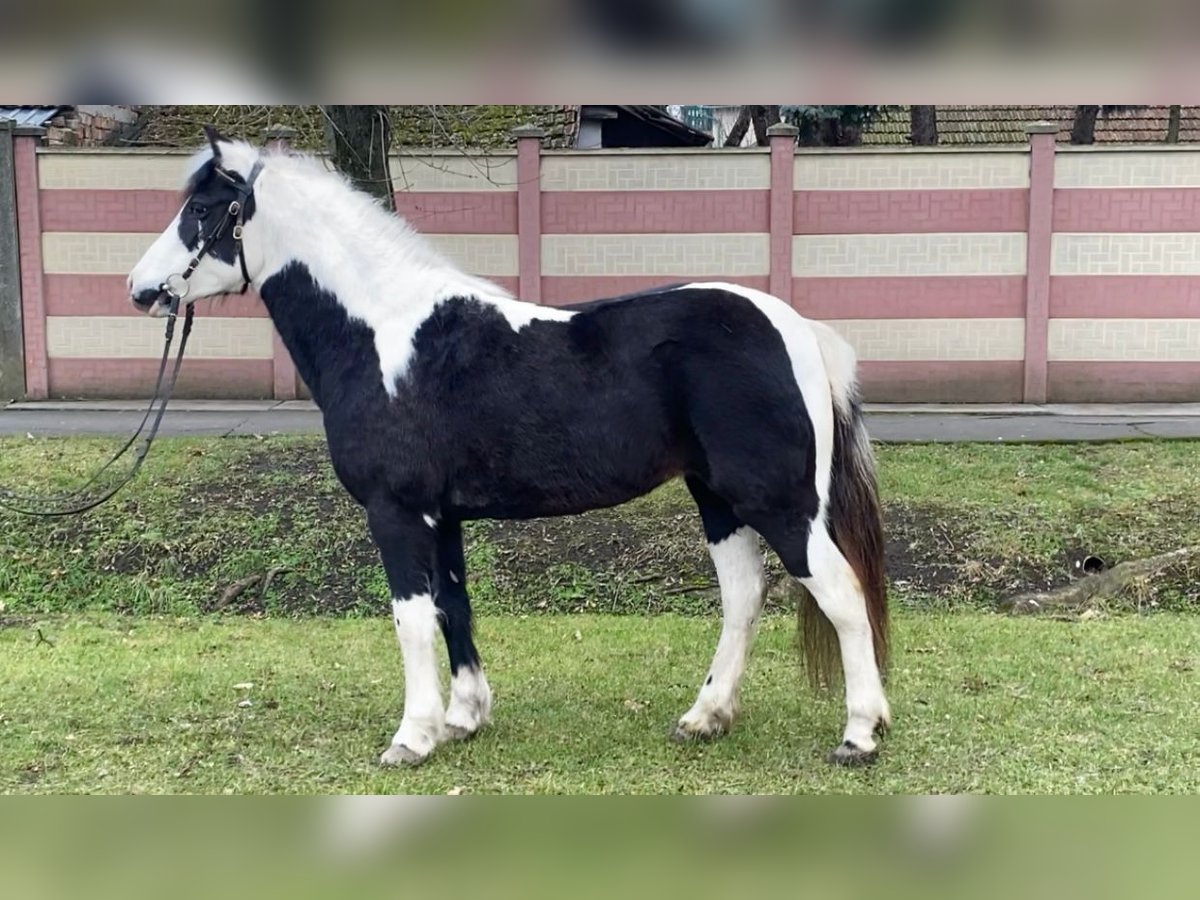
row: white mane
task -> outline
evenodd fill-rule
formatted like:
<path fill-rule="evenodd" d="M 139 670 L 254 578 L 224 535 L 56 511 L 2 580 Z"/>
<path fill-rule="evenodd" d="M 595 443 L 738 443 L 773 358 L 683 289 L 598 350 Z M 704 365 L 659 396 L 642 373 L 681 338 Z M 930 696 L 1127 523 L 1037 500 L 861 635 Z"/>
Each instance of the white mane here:
<path fill-rule="evenodd" d="M 455 297 L 472 297 L 496 307 L 516 331 L 535 319 L 566 320 L 571 313 L 518 300 L 497 284 L 462 271 L 400 217 L 389 212 L 374 197 L 353 188 L 347 178 L 315 157 L 298 154 L 262 151 L 244 142 L 220 143 L 222 166 L 247 177 L 257 160 L 264 164 L 255 186 L 256 211 L 245 232 L 245 248 L 256 289 L 290 262 L 303 262 L 321 287 L 335 295 L 351 316 L 373 328 L 386 388 L 392 394 L 396 379 L 404 376 L 413 350 L 412 336 L 440 301 Z M 192 174 L 212 156 L 210 149 L 197 154 L 189 164 Z"/>

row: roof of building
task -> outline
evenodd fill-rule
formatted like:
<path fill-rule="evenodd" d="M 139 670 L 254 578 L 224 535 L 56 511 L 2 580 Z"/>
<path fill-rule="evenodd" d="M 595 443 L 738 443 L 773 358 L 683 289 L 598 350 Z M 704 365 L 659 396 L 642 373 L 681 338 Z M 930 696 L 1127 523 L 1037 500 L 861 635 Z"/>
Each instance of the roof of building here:
<path fill-rule="evenodd" d="M 547 131 L 546 146 L 572 147 L 578 126 L 578 106 L 429 105 L 429 106 L 389 106 L 393 147 L 499 149 L 515 146 L 512 130 L 519 125 L 533 124 Z M 325 119 L 319 106 L 142 106 L 136 130 L 123 142 L 130 145 L 185 147 L 200 145 L 204 140 L 202 126 L 210 123 L 231 136 L 260 141 L 269 127 L 282 124 L 296 130 L 289 143 L 301 150 L 319 150 L 325 147 Z"/>
<path fill-rule="evenodd" d="M 19 127 L 27 127 L 32 126 L 41 127 L 45 125 L 66 107 L 59 105 L 52 106 L 0 106 L 0 119 L 10 119 Z"/>
<path fill-rule="evenodd" d="M 1038 121 L 1050 121 L 1059 124 L 1058 140 L 1068 142 L 1076 108 L 1070 105 L 1020 106 L 938 105 L 937 111 L 938 144 L 946 146 L 1011 144 L 1027 144 L 1026 125 Z M 1096 120 L 1095 144 L 1161 143 L 1166 139 L 1170 107 L 1148 105 L 1102 113 Z M 910 143 L 910 106 L 888 106 L 863 132 L 863 145 L 893 145 Z M 1179 142 L 1200 141 L 1200 106 L 1181 106 Z"/>

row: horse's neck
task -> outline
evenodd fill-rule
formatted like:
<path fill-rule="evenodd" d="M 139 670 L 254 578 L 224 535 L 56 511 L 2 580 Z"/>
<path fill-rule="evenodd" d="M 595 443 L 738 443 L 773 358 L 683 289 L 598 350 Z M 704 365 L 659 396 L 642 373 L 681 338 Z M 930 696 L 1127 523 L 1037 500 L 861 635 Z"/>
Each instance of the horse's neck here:
<path fill-rule="evenodd" d="M 260 292 L 271 318 L 299 373 L 319 406 L 326 410 L 341 397 L 351 394 L 363 396 L 363 392 L 383 392 L 379 362 L 372 329 L 364 323 L 353 319 L 335 295 L 315 282 L 307 266 L 300 262 L 290 262 L 264 281 Z"/>

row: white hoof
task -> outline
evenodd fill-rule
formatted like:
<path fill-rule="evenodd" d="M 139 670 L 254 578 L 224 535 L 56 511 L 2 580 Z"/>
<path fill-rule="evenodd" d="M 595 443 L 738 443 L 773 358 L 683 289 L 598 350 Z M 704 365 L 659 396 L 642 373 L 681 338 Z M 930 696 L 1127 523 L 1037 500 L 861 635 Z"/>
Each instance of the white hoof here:
<path fill-rule="evenodd" d="M 391 767 L 397 766 L 410 767 L 419 766 L 429 758 L 430 752 L 422 754 L 403 744 L 392 744 L 380 757 L 380 765 Z"/>

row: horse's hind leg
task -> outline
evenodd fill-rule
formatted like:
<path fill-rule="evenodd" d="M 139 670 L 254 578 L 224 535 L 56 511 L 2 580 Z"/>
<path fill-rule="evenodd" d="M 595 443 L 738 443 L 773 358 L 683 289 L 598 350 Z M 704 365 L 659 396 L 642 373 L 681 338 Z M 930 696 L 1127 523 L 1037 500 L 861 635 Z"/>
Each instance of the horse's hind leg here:
<path fill-rule="evenodd" d="M 692 708 L 679 719 L 674 735 L 679 740 L 714 737 L 729 730 L 738 710 L 737 690 L 744 672 L 763 603 L 765 581 L 757 534 L 736 517 L 728 504 L 700 481 L 689 477 L 687 483 L 698 505 L 709 549 L 716 571 L 721 593 L 723 616 L 722 630 L 711 666 Z"/>
<path fill-rule="evenodd" d="M 847 720 L 842 743 L 829 754 L 829 761 L 846 765 L 856 765 L 871 762 L 876 756 L 875 732 L 890 725 L 890 713 L 875 655 L 872 631 L 862 587 L 851 565 L 833 541 L 823 521 L 816 519 L 807 526 L 796 517 L 785 515 L 757 522 L 764 538 L 778 554 L 785 567 L 810 592 L 820 611 L 835 631 L 844 676 Z"/>
<path fill-rule="evenodd" d="M 472 614 L 467 590 L 461 526 L 457 521 L 444 521 L 438 524 L 437 573 L 435 599 L 448 652 L 451 675 L 450 700 L 446 713 L 446 725 L 448 736 L 457 739 L 469 738 L 490 721 L 492 697 L 473 639 Z"/>

